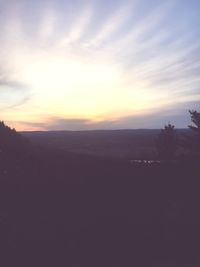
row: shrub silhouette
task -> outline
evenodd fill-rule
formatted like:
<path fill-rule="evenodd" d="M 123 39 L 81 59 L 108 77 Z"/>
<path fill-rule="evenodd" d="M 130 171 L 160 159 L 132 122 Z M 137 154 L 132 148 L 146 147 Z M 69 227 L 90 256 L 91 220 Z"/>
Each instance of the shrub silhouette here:
<path fill-rule="evenodd" d="M 159 158 L 163 160 L 170 160 L 174 158 L 175 158 L 177 142 L 175 132 L 175 126 L 168 123 L 168 125 L 165 125 L 164 129 L 162 129 L 157 141 L 157 149 Z"/>

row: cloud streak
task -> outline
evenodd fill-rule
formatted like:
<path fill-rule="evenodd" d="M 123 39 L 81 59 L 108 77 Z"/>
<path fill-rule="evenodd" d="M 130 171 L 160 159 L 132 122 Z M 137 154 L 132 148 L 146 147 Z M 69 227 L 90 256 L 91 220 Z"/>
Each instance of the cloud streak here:
<path fill-rule="evenodd" d="M 104 119 L 100 121 L 93 121 L 89 119 L 84 119 L 80 118 L 76 119 L 72 119 L 61 117 L 48 117 L 44 118 L 38 122 L 17 121 L 13 123 L 13 127 L 17 126 L 19 129 L 47 131 L 48 130 L 86 130 L 97 130 L 104 129 L 102 130 L 121 129 L 134 129 L 138 128 L 142 129 L 149 128 L 153 129 L 156 128 L 163 128 L 163 126 L 169 122 L 176 125 L 176 128 L 186 128 L 190 123 L 189 109 L 198 109 L 199 105 L 199 101 L 187 101 L 187 108 L 184 101 L 183 102 L 162 110 L 157 109 L 151 110 L 145 114 L 139 114 L 126 116 L 117 118 L 112 120 Z"/>

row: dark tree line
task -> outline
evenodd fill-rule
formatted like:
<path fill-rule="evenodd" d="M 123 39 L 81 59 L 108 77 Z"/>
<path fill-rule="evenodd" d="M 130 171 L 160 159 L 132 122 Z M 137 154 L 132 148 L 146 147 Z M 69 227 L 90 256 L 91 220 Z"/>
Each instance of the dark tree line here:
<path fill-rule="evenodd" d="M 175 126 L 169 123 L 162 129 L 160 134 L 157 140 L 156 145 L 158 153 L 158 157 L 163 160 L 173 160 L 176 156 L 177 149 L 179 144 L 180 144 L 187 154 L 193 157 L 198 158 L 200 157 L 200 112 L 199 112 L 195 110 L 189 110 L 189 112 L 191 119 L 192 124 L 187 127 L 191 130 L 189 135 L 184 135 L 182 139 L 183 140 L 178 140 L 176 133 Z"/>
<path fill-rule="evenodd" d="M 13 128 L 13 129 L 8 126 L 2 121 L 0 121 L 0 151 L 4 152 L 9 151 L 13 152 L 14 151 L 24 150 L 23 149 L 26 145 L 27 147 L 28 141 L 28 140 L 20 134 Z"/>

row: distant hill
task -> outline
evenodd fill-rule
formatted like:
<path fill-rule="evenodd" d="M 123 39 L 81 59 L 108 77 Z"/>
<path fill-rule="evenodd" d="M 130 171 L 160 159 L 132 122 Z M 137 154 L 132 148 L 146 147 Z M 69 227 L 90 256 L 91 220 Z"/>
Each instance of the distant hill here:
<path fill-rule="evenodd" d="M 29 139 L 32 143 L 53 148 L 61 149 L 69 152 L 106 157 L 124 158 L 131 159 L 154 158 L 156 157 L 155 142 L 160 132 L 159 129 L 140 129 L 136 130 L 106 130 L 84 131 L 63 131 L 25 132 L 21 132 L 21 134 Z M 177 129 L 177 135 L 182 135 L 188 133 L 188 129 Z"/>

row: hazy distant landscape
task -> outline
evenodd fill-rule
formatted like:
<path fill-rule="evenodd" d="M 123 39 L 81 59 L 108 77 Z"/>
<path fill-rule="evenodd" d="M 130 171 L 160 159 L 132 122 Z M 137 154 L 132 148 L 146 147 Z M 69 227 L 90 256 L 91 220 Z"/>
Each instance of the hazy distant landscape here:
<path fill-rule="evenodd" d="M 147 130 L 138 129 L 140 130 L 114 130 L 84 131 L 57 131 L 35 132 L 21 132 L 22 135 L 26 137 L 34 144 L 35 144 L 47 147 L 61 149 L 69 152 L 73 152 L 79 154 L 93 155 L 97 156 L 106 157 L 126 159 L 153 159 L 157 158 L 157 153 L 155 144 L 157 140 L 161 130 L 157 129 L 153 130 L 145 129 Z M 176 129 L 177 138 L 181 139 L 183 135 L 190 134 L 189 129 Z"/>

